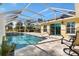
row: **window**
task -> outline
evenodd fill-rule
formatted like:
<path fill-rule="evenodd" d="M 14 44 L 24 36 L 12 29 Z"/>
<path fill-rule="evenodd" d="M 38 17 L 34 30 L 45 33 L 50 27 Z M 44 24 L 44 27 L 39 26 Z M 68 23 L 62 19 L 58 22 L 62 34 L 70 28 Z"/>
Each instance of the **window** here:
<path fill-rule="evenodd" d="M 47 32 L 47 27 L 48 26 L 44 25 L 44 32 Z"/>
<path fill-rule="evenodd" d="M 74 34 L 75 32 L 75 22 L 68 22 L 67 25 L 67 30 L 66 28 L 67 32 L 68 33 Z"/>

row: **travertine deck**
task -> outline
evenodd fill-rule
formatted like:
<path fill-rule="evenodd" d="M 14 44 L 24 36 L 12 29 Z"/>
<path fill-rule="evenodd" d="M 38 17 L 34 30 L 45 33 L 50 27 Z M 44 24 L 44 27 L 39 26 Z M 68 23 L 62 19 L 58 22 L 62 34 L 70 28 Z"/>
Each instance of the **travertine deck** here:
<path fill-rule="evenodd" d="M 46 43 L 38 44 L 38 45 L 29 45 L 30 46 L 24 47 L 24 48 L 15 51 L 15 56 L 68 56 L 63 52 L 63 48 L 65 48 L 66 46 L 62 44 L 61 44 L 60 40 L 55 40 L 55 39 L 46 39 L 46 40 L 44 40 L 43 42 L 45 41 Z M 47 40 L 48 40 L 48 41 Z M 47 41 L 47 42 L 46 41 Z"/>

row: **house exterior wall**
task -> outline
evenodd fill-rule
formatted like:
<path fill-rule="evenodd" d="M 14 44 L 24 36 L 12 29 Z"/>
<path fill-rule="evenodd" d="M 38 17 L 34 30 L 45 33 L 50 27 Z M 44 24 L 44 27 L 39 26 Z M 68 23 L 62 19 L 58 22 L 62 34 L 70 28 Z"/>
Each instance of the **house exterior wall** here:
<path fill-rule="evenodd" d="M 50 25 L 47 25 L 47 33 L 50 34 Z"/>
<path fill-rule="evenodd" d="M 66 25 L 65 24 L 61 24 L 61 36 L 62 34 L 65 38 L 67 36 L 66 33 Z"/>
<path fill-rule="evenodd" d="M 66 30 L 66 26 L 68 22 L 75 22 L 75 31 L 79 31 L 79 18 L 78 17 L 74 17 L 72 18 L 71 18 L 59 20 L 54 21 L 50 22 L 47 23 L 47 33 L 48 33 L 52 32 L 50 30 L 50 26 L 51 24 L 60 23 L 61 25 L 61 35 L 62 35 L 66 38 L 67 38 L 69 34 L 65 32 L 68 30 Z M 42 24 L 41 29 L 41 33 L 44 33 L 43 30 L 44 29 L 43 26 L 44 25 L 46 24 Z M 62 23 L 63 20 L 63 25 Z"/>
<path fill-rule="evenodd" d="M 79 17 L 79 3 L 75 3 L 75 8 L 76 16 Z"/>
<path fill-rule="evenodd" d="M 41 25 L 41 34 L 45 33 L 44 32 L 43 29 L 44 31 L 44 25 Z"/>

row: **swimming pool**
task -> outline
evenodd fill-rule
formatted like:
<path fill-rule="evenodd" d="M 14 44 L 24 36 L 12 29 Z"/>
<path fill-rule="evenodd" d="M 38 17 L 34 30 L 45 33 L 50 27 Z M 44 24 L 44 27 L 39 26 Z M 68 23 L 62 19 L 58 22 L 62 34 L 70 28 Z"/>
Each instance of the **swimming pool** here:
<path fill-rule="evenodd" d="M 16 44 L 16 49 L 18 49 L 24 47 L 28 45 L 34 44 L 38 44 L 38 41 L 39 43 L 42 39 L 43 38 L 31 35 L 18 33 L 14 34 L 13 33 L 9 33 L 8 32 L 7 37 L 9 44 Z"/>

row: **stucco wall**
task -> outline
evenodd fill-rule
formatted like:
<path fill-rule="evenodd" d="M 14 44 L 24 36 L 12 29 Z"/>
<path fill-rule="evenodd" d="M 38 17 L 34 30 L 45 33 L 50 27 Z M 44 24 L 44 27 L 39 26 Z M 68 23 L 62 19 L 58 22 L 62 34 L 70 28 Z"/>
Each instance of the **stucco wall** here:
<path fill-rule="evenodd" d="M 79 31 L 79 23 L 76 23 L 76 31 Z"/>
<path fill-rule="evenodd" d="M 44 26 L 42 25 L 41 25 L 41 33 L 43 34 L 44 33 L 43 28 L 44 30 Z"/>
<path fill-rule="evenodd" d="M 47 25 L 47 33 L 50 34 L 50 25 Z"/>
<path fill-rule="evenodd" d="M 65 38 L 67 36 L 66 33 L 66 25 L 65 24 L 61 24 L 61 36 L 62 34 Z"/>
<path fill-rule="evenodd" d="M 66 33 L 66 25 L 67 25 L 67 22 L 75 22 L 75 29 L 76 29 L 76 31 L 79 31 L 79 18 L 78 17 L 70 18 L 69 19 L 63 19 L 63 24 L 61 22 L 62 22 L 62 20 L 59 20 L 58 23 L 60 22 L 61 23 L 61 33 L 65 38 L 68 37 L 68 34 Z M 47 32 L 50 33 L 50 25 L 49 24 L 52 24 L 55 23 L 55 22 L 49 23 L 47 24 Z M 43 28 L 44 24 L 41 26 L 41 33 L 45 33 L 43 31 L 44 28 Z M 57 23 L 57 22 L 56 22 Z"/>
<path fill-rule="evenodd" d="M 76 15 L 77 16 L 79 17 L 79 3 L 75 3 L 75 7 Z"/>

